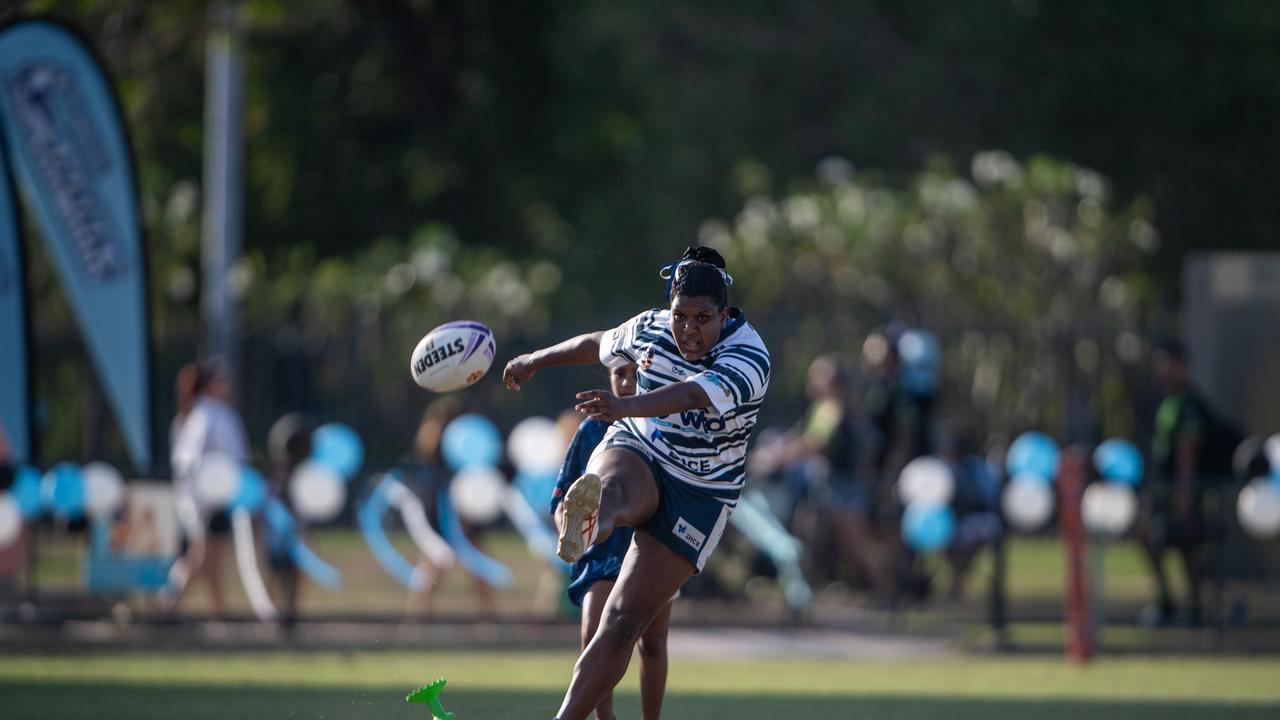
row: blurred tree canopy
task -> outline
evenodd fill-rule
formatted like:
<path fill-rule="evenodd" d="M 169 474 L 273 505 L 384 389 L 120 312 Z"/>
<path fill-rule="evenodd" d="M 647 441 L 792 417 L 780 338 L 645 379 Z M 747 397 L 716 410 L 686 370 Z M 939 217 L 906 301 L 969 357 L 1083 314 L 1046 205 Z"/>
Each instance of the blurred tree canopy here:
<path fill-rule="evenodd" d="M 1045 428 L 1071 441 L 1134 435 L 1141 395 L 1139 378 L 1150 351 L 1147 341 L 1155 292 L 1143 267 L 1160 240 L 1145 199 L 1114 209 L 1109 182 L 1095 171 L 1039 155 L 1023 165 L 1001 150 L 977 153 L 963 173 L 940 160 L 899 189 L 855 174 L 846 160 L 823 160 L 810 187 L 779 197 L 755 196 L 730 220 L 708 220 L 699 232 L 704 243 L 721 249 L 734 273 L 734 300 L 753 314 L 774 355 L 773 393 L 793 406 L 802 395 L 808 361 L 824 352 L 837 351 L 855 367 L 866 335 L 887 323 L 926 328 L 943 340 L 943 414 L 948 426 L 965 428 L 981 441 L 990 431 L 1010 435 L 1029 428 Z"/>
<path fill-rule="evenodd" d="M 237 273 L 246 333 L 271 338 L 245 352 L 274 357 L 341 337 L 349 362 L 400 372 L 411 341 L 437 320 L 467 312 L 495 326 L 509 351 L 543 340 L 549 331 L 608 325 L 657 300 L 655 269 L 695 240 L 707 217 L 750 216 L 763 202 L 828 207 L 840 186 L 811 179 L 823 158 L 846 158 L 858 168 L 856 189 L 914 209 L 885 226 L 903 234 L 895 242 L 843 240 L 854 255 L 857 296 L 886 295 L 876 312 L 941 326 L 970 311 L 969 321 L 1010 328 L 1040 309 L 1075 308 L 1117 276 L 1132 302 L 1172 301 L 1182 257 L 1191 248 L 1266 247 L 1279 220 L 1280 144 L 1280 5 L 1239 0 L 1211 3 L 1007 0 L 695 1 L 637 3 L 464 0 L 244 0 L 239 5 L 245 29 L 246 256 Z M 88 35 L 116 80 L 134 141 L 153 262 L 154 324 L 165 370 L 195 350 L 206 2 L 137 3 L 124 0 L 22 0 L 0 11 L 0 19 L 47 13 L 68 20 Z M 968 180 L 978 209 L 938 216 L 923 187 L 959 182 L 935 157 L 966 163 L 992 148 L 1027 176 L 1078 174 L 1070 164 L 1028 159 L 1041 154 L 1070 160 L 1107 177 L 1105 201 L 1070 189 L 1046 199 L 1034 181 L 1012 199 L 983 184 L 975 165 Z M 1059 301 L 1058 288 L 1017 285 L 1028 262 L 1043 283 L 1077 283 L 1053 260 L 1055 242 L 1025 227 L 1038 204 L 1051 208 L 1049 226 L 1071 234 L 1073 253 L 1096 271 Z M 788 275 L 749 270 L 757 255 L 792 260 L 771 244 L 756 249 L 736 220 L 712 236 L 733 238 L 748 303 Z M 1138 221 L 1154 225 L 1142 258 L 1122 260 L 1105 243 L 1122 241 Z M 1097 368 L 1109 363 L 1115 332 L 1136 331 L 1124 317 L 1096 327 Z M 74 334 L 56 298 L 41 296 L 40 332 Z M 331 352 L 329 406 L 350 386 Z M 915 247 L 979 258 L 976 273 Z M 1085 201 L 1100 202 L 1103 231 L 1082 225 Z M 998 351 L 951 337 L 975 357 Z M 813 251 L 794 258 L 826 257 L 815 235 Z M 382 380 L 388 398 L 404 388 Z"/>

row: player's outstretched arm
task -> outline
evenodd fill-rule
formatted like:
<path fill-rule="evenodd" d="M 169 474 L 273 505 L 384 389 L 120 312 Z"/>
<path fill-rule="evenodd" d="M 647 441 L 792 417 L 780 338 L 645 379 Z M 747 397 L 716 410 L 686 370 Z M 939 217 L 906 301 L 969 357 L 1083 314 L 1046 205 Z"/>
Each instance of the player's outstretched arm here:
<path fill-rule="evenodd" d="M 577 336 L 552 346 L 519 356 L 509 361 L 504 370 L 503 382 L 509 389 L 519 391 L 521 383 L 525 382 L 531 378 L 537 370 L 560 365 L 584 365 L 599 362 L 599 348 L 603 331 L 598 331 Z"/>
<path fill-rule="evenodd" d="M 591 419 L 609 422 L 625 417 L 660 417 L 684 411 L 710 407 L 712 403 L 703 388 L 695 382 L 685 381 L 663 387 L 643 394 L 625 397 L 619 397 L 606 390 L 589 390 L 578 393 L 576 409 Z"/>

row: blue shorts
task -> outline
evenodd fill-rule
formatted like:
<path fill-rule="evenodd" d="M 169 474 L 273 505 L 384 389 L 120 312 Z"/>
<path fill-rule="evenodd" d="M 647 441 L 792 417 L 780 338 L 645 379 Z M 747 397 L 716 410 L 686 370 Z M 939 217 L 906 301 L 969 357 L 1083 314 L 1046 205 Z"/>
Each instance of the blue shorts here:
<path fill-rule="evenodd" d="M 581 608 L 586 594 L 595 583 L 601 581 L 616 581 L 620 573 L 623 560 L 632 540 L 633 532 L 630 528 L 620 528 L 615 529 L 606 541 L 590 546 L 580 559 L 572 565 L 570 573 L 571 581 L 566 590 L 570 601 Z"/>
<path fill-rule="evenodd" d="M 653 516 L 639 527 L 692 564 L 696 573 L 700 573 L 711 554 L 720 541 L 740 491 L 738 487 L 724 491 L 704 490 L 673 477 L 649 455 L 644 445 L 624 426 L 615 424 L 597 449 L 597 453 L 604 449 L 623 448 L 636 454 L 647 463 L 655 480 L 659 497 L 658 506 Z"/>

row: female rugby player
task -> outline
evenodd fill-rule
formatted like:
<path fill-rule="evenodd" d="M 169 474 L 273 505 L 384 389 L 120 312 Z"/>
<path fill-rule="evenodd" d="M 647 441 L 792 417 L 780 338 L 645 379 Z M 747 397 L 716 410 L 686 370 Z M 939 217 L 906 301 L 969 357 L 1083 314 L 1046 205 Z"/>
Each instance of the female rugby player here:
<path fill-rule="evenodd" d="M 577 393 L 577 409 L 588 417 L 612 423 L 590 460 L 586 473 L 567 490 L 558 552 L 565 561 L 576 561 L 589 546 L 608 539 L 616 527 L 637 529 L 595 635 L 580 657 L 557 719 L 584 720 L 624 675 L 637 639 L 689 577 L 700 570 L 719 541 L 744 482 L 746 446 L 769 382 L 769 355 L 760 337 L 739 309 L 728 307 L 729 277 L 720 266 L 697 260 L 685 260 L 674 269 L 669 308 L 646 311 L 613 330 L 584 334 L 508 362 L 503 382 L 515 391 L 543 367 L 600 362 L 609 367 L 630 363 L 638 364 L 638 395 L 623 398 L 603 389 Z"/>
<path fill-rule="evenodd" d="M 566 590 L 570 601 L 582 608 L 581 625 L 581 648 L 585 649 L 597 631 L 606 601 L 618 577 L 633 534 L 630 528 L 616 528 L 608 539 L 590 546 L 571 568 L 571 581 Z M 660 717 L 668 667 L 667 638 L 671 605 L 670 600 L 640 636 L 637 644 L 640 666 L 641 717 L 645 720 L 656 720 Z M 600 420 L 584 419 L 573 436 L 554 490 L 551 506 L 557 529 L 564 527 L 566 513 L 562 500 L 571 483 L 584 474 L 591 456 L 611 424 Z M 635 395 L 637 366 L 629 363 L 610 369 L 610 385 L 614 394 L 620 397 Z M 607 693 L 595 710 L 596 720 L 615 720 L 611 693 Z"/>

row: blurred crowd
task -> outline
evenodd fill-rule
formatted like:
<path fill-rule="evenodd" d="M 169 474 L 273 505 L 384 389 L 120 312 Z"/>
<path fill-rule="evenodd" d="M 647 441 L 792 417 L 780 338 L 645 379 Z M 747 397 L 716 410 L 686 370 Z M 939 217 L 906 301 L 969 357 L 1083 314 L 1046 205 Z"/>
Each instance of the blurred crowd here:
<path fill-rule="evenodd" d="M 932 576 L 903 537 L 901 522 L 904 503 L 895 491 L 902 469 L 915 458 L 944 454 L 952 470 L 954 489 L 951 506 L 958 522 L 945 554 L 952 569 L 948 595 L 958 597 L 977 551 L 1001 535 L 999 478 L 973 436 L 959 431 L 944 444 L 937 420 L 939 360 L 936 344 L 926 332 L 890 329 L 867 337 L 860 362 L 831 353 L 814 359 L 808 368 L 806 390 L 809 408 L 790 430 L 764 432 L 750 457 L 751 482 L 766 486 L 773 509 L 803 545 L 805 573 L 816 586 L 839 581 L 856 588 L 865 587 L 879 603 L 891 606 L 928 597 L 934 591 Z"/>
<path fill-rule="evenodd" d="M 355 516 L 376 561 L 405 587 L 405 613 L 425 617 L 445 573 L 459 571 L 469 577 L 476 616 L 493 617 L 510 573 L 484 551 L 488 528 L 513 526 L 523 537 L 542 572 L 532 605 L 539 614 L 563 609 L 563 571 L 547 547 L 547 502 L 566 448 L 581 419 L 576 413 L 525 420 L 504 437 L 490 420 L 469 412 L 458 395 L 441 395 L 428 405 L 402 459 L 386 472 L 358 475 L 363 452 L 349 427 L 336 435 L 305 415 L 291 412 L 274 423 L 267 439 L 269 465 L 266 479 L 249 469 L 249 436 L 235 406 L 235 388 L 225 363 L 202 359 L 183 368 L 177 380 L 177 406 L 171 432 L 177 561 L 163 560 L 161 577 L 146 582 L 169 611 L 176 610 L 192 580 L 204 581 L 212 616 L 226 614 L 224 567 L 233 544 L 246 592 L 252 592 L 241 544 L 265 558 L 270 589 L 260 591 L 273 616 L 290 626 L 297 616 L 305 580 L 336 586 L 338 575 L 305 546 L 310 526 Z M 892 326 L 866 337 L 860 358 L 824 353 L 808 365 L 805 387 L 807 408 L 790 427 L 762 430 L 747 458 L 750 481 L 737 543 L 751 573 L 777 577 L 792 608 L 808 603 L 810 588 L 843 587 L 875 608 L 901 608 L 935 598 L 962 599 L 976 558 L 1011 532 L 1049 528 L 1053 498 L 1035 516 L 1022 515 L 1007 490 L 1020 483 L 1013 459 L 1019 442 L 979 437 L 970 427 L 944 427 L 939 417 L 942 350 L 929 332 Z M 1151 365 L 1161 398 L 1153 411 L 1149 451 L 1141 452 L 1128 440 L 1103 442 L 1093 454 L 1094 468 L 1083 483 L 1127 483 L 1127 490 L 1102 502 L 1122 505 L 1103 534 L 1137 540 L 1152 572 L 1152 603 L 1139 614 L 1141 624 L 1199 624 L 1204 618 L 1211 549 L 1223 544 L 1228 511 L 1240 486 L 1261 477 L 1257 507 L 1238 522 L 1259 537 L 1274 536 L 1280 507 L 1266 448 L 1218 414 L 1191 383 L 1185 347 L 1170 342 L 1155 349 Z M 946 527 L 925 537 L 909 520 L 911 500 L 903 471 L 923 457 L 947 470 Z M 102 537 L 112 552 L 160 558 L 156 511 L 117 503 Z M 0 592 L 18 592 L 31 520 L 0 546 Z M 717 587 L 715 566 L 688 585 L 686 596 L 743 597 L 745 587 Z M 382 535 L 384 523 L 408 530 L 419 550 L 402 559 Z M 0 488 L 22 498 L 6 448 L 0 436 Z M 58 504 L 63 476 L 53 468 L 33 504 Z M 1032 432 L 1051 447 L 1054 458 L 1042 462 L 1043 494 L 1052 494 L 1058 451 L 1048 437 Z M 1186 589 L 1173 588 L 1163 562 L 1171 551 L 1181 561 Z M 242 511 L 250 532 L 232 544 L 234 515 Z M 209 471 L 210 459 L 229 458 L 234 478 Z M 87 508 L 67 528 L 84 528 L 93 504 L 91 487 Z M 744 517 L 758 506 L 769 522 Z M 75 517 L 59 505 L 54 516 Z M 344 489 L 359 476 L 358 490 Z"/>

